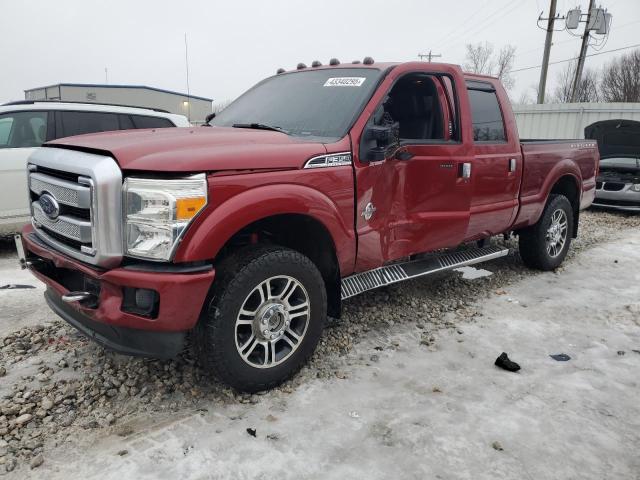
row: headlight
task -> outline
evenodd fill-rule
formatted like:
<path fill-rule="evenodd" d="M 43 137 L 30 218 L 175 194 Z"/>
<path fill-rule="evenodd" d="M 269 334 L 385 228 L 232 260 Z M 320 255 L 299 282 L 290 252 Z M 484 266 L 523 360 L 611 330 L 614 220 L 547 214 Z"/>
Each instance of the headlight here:
<path fill-rule="evenodd" d="M 170 260 L 179 241 L 189 224 L 207 203 L 207 182 L 204 174 L 199 174 L 182 179 L 158 179 L 126 178 L 123 188 L 125 253 L 131 256 L 157 260 Z"/>
<path fill-rule="evenodd" d="M 631 188 L 634 192 L 640 192 L 640 184 L 633 184 Z"/>

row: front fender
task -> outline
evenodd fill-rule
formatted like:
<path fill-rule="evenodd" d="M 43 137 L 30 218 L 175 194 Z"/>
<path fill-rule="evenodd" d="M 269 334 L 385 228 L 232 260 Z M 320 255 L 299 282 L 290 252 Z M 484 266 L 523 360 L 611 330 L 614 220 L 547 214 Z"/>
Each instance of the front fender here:
<path fill-rule="evenodd" d="M 345 220 L 353 217 L 353 201 L 348 207 L 343 201 L 339 207 L 329 196 L 311 187 L 293 184 L 273 184 L 248 189 L 232 196 L 219 204 L 215 204 L 203 212 L 189 228 L 175 255 L 174 261 L 179 262 L 207 260 L 213 259 L 234 234 L 252 223 L 272 216 L 286 214 L 297 214 L 306 215 L 320 222 L 327 230 L 333 240 L 336 255 L 342 274 L 348 273 L 352 270 L 355 259 L 355 234 L 353 228 L 348 226 Z"/>

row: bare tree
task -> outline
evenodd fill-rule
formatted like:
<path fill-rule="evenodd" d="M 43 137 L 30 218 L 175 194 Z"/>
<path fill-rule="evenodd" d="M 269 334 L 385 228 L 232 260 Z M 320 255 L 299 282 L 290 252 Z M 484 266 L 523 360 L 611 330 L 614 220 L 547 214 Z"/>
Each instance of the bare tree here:
<path fill-rule="evenodd" d="M 494 46 L 488 42 L 472 44 L 466 44 L 466 60 L 464 64 L 465 70 L 475 73 L 496 76 L 501 80 L 507 90 L 509 90 L 514 86 L 515 82 L 513 78 L 509 73 L 513 66 L 515 55 L 516 47 L 512 45 L 506 45 L 500 49 L 498 53 L 494 55 Z"/>
<path fill-rule="evenodd" d="M 572 61 L 565 66 L 556 76 L 556 84 L 551 98 L 553 102 L 560 103 L 567 103 L 571 102 L 573 86 L 577 65 L 577 61 Z M 576 102 L 595 102 L 599 101 L 599 86 L 598 71 L 591 69 L 585 69 L 583 73 L 577 93 Z"/>
<path fill-rule="evenodd" d="M 607 102 L 640 102 L 640 48 L 626 55 L 622 55 L 604 67 L 601 82 L 601 87 L 602 99 Z"/>
<path fill-rule="evenodd" d="M 515 58 L 516 47 L 512 45 L 505 45 L 499 52 L 494 73 L 502 82 L 506 89 L 509 90 L 515 85 L 515 80 L 509 73 L 513 67 L 513 63 Z"/>
<path fill-rule="evenodd" d="M 494 49 L 492 44 L 485 42 L 486 43 L 470 44 L 466 45 L 467 52 L 466 55 L 466 61 L 464 65 L 464 69 L 473 73 L 490 75 L 494 67 L 494 63 L 492 59 Z"/>

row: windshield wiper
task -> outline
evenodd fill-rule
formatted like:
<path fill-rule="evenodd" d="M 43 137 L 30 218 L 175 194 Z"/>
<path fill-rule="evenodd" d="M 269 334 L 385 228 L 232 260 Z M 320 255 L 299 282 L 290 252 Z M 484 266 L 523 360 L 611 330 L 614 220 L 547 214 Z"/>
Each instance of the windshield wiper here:
<path fill-rule="evenodd" d="M 279 127 L 275 126 L 271 126 L 266 124 L 260 123 L 236 123 L 231 126 L 237 128 L 244 128 L 275 131 L 289 135 L 289 132 Z"/>

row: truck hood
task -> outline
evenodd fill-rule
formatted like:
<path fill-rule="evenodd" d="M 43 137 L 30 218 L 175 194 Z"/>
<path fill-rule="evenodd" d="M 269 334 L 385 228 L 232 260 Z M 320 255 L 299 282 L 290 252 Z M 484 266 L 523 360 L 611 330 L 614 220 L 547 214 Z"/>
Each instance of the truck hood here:
<path fill-rule="evenodd" d="M 67 148 L 112 155 L 123 170 L 165 172 L 205 172 L 225 170 L 284 169 L 299 168 L 311 157 L 328 153 L 322 143 L 306 142 L 279 132 L 225 127 L 191 127 L 187 128 L 168 128 L 148 130 L 136 130 L 109 132 L 68 137 L 45 143 L 45 147 Z"/>
<path fill-rule="evenodd" d="M 590 139 L 597 140 L 601 159 L 612 158 L 623 158 L 625 157 L 636 158 L 640 157 L 640 122 L 637 121 L 616 119 L 597 122 L 590 125 L 585 128 L 585 139 Z"/>

